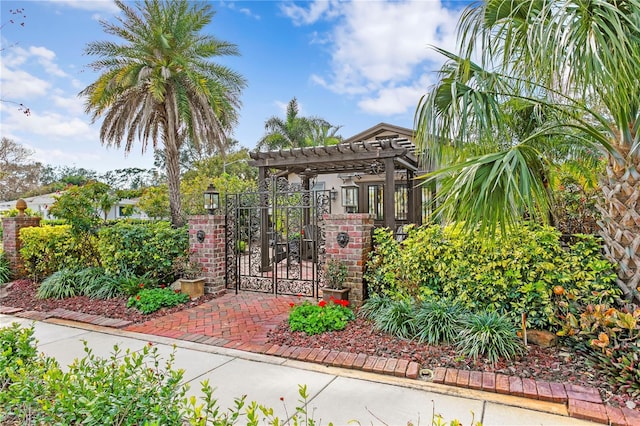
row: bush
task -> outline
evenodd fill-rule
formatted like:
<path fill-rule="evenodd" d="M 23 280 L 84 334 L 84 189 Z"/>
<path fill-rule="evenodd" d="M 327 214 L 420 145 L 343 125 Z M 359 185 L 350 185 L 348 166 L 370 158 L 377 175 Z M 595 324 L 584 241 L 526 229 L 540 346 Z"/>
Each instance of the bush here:
<path fill-rule="evenodd" d="M 588 305 L 578 318 L 570 312 L 567 316 L 567 321 L 564 328 L 557 334 L 569 337 L 568 341 L 578 348 L 576 349 L 584 354 L 593 366 L 605 374 L 608 381 L 616 390 L 630 394 L 635 398 L 640 397 L 640 342 L 638 338 L 640 334 L 640 308 L 619 310 L 603 305 Z"/>
<path fill-rule="evenodd" d="M 130 297 L 127 303 L 127 307 L 133 307 L 144 314 L 148 314 L 154 312 L 163 307 L 171 307 L 176 306 L 182 303 L 186 303 L 189 299 L 188 295 L 181 293 L 177 293 L 170 289 L 162 288 L 155 288 L 153 289 L 143 289 L 136 295 Z"/>
<path fill-rule="evenodd" d="M 415 316 L 412 302 L 404 300 L 398 300 L 389 304 L 383 309 L 379 310 L 377 314 L 374 318 L 374 323 L 376 328 L 386 333 L 405 339 L 410 339 L 414 337 L 416 332 Z"/>
<path fill-rule="evenodd" d="M 156 280 L 151 278 L 147 275 L 141 276 L 137 276 L 125 270 L 121 275 L 116 278 L 114 278 L 116 287 L 119 289 L 120 293 L 131 296 L 136 296 L 141 290 L 156 288 L 158 284 Z"/>
<path fill-rule="evenodd" d="M 321 301 L 316 305 L 306 301 L 301 304 L 297 305 L 292 304 L 292 308 L 289 317 L 289 326 L 292 331 L 303 331 L 308 335 L 319 334 L 328 331 L 336 331 L 343 330 L 349 321 L 355 319 L 353 311 L 347 307 L 348 302 L 336 300 L 328 303 Z"/>
<path fill-rule="evenodd" d="M 13 323 L 8 327 L 0 328 L 0 394 L 4 392 L 9 386 L 11 382 L 10 376 L 18 369 L 24 365 L 32 363 L 36 358 L 35 340 L 33 336 L 34 331 L 33 326 L 29 328 L 21 328 L 18 323 Z"/>
<path fill-rule="evenodd" d="M 11 276 L 10 265 L 8 260 L 4 253 L 0 250 L 0 284 L 3 284 L 9 281 Z"/>
<path fill-rule="evenodd" d="M 512 359 L 524 353 L 525 349 L 519 337 L 517 337 L 515 326 L 509 317 L 501 315 L 496 312 L 480 312 L 462 317 L 460 331 L 456 341 L 457 348 L 465 355 L 476 359 L 481 355 L 485 356 L 488 360 L 495 364 L 501 356 L 507 359 Z"/>
<path fill-rule="evenodd" d="M 25 269 L 32 279 L 37 281 L 52 274 L 60 269 L 69 268 L 81 268 L 99 265 L 96 255 L 96 236 L 88 236 L 80 237 L 72 233 L 69 224 L 61 226 L 47 226 L 23 228 L 20 232 L 22 247 L 20 251 L 25 263 Z"/>
<path fill-rule="evenodd" d="M 110 299 L 124 293 L 120 286 L 117 278 L 106 274 L 105 269 L 98 267 L 94 267 L 92 268 L 85 268 L 76 272 L 75 276 L 77 281 L 77 287 L 81 290 L 82 294 L 93 299 Z"/>
<path fill-rule="evenodd" d="M 53 274 L 45 279 L 40 285 L 37 292 L 37 297 L 41 299 L 46 299 L 51 298 L 56 299 L 60 299 L 77 296 L 82 294 L 81 290 L 78 288 L 77 283 L 76 270 L 69 269 L 65 268 L 53 273 Z"/>
<path fill-rule="evenodd" d="M 430 344 L 451 343 L 456 340 L 462 321 L 462 317 L 467 311 L 457 303 L 442 299 L 442 300 L 423 301 L 417 308 L 415 315 L 415 327 L 416 333 L 415 338 L 420 342 L 426 342 Z"/>
<path fill-rule="evenodd" d="M 172 267 L 174 259 L 188 251 L 188 234 L 186 228 L 173 229 L 169 222 L 159 222 L 137 223 L 119 222 L 111 226 L 103 227 L 99 232 L 99 243 L 98 248 L 102 264 L 107 272 L 116 276 L 126 272 L 136 276 L 142 276 L 146 274 L 151 278 L 161 281 L 167 279 L 173 279 Z"/>
<path fill-rule="evenodd" d="M 556 329 L 571 306 L 566 299 L 579 300 L 588 303 L 612 302 L 622 294 L 615 284 L 616 277 L 612 264 L 602 257 L 597 240 L 592 236 L 578 235 L 575 243 L 564 250 L 560 241 L 560 234 L 552 228 L 529 225 L 515 229 L 505 236 L 497 235 L 495 242 L 477 235 L 464 234 L 454 227 L 427 226 L 416 228 L 411 226 L 405 227 L 408 235 L 402 243 L 398 243 L 389 230 L 376 230 L 374 235 L 375 247 L 370 255 L 365 276 L 371 295 L 387 295 L 395 299 L 414 298 L 419 300 L 449 298 L 471 311 L 497 311 L 511 316 L 514 321 L 519 320 L 522 313 L 526 313 L 528 327 Z M 552 291 L 555 286 L 561 286 L 564 294 L 560 297 Z"/>

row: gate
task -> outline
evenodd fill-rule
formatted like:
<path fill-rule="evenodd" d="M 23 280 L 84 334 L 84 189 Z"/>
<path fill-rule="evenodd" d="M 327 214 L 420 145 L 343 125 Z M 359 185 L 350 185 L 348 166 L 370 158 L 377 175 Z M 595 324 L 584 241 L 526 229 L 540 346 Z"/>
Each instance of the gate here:
<path fill-rule="evenodd" d="M 261 183 L 258 192 L 231 194 L 226 197 L 226 279 L 225 284 L 227 289 L 307 296 L 317 297 L 325 256 L 323 215 L 330 212 L 330 190 L 314 191 L 304 190 L 300 184 L 291 184 L 284 178 L 265 180 Z"/>

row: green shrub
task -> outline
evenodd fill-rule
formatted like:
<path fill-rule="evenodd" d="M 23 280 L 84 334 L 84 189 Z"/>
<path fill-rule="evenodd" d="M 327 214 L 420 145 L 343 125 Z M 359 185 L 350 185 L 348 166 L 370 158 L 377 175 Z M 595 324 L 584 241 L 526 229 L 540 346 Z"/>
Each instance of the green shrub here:
<path fill-rule="evenodd" d="M 82 294 L 82 291 L 78 288 L 77 283 L 76 270 L 65 268 L 55 272 L 41 283 L 37 291 L 37 297 L 41 299 L 46 299 L 51 298 L 56 299 L 60 299 L 77 296 Z"/>
<path fill-rule="evenodd" d="M 166 288 L 156 288 L 152 289 L 143 289 L 136 295 L 130 297 L 127 303 L 127 307 L 132 307 L 138 310 L 144 314 L 148 314 L 154 312 L 163 307 L 171 307 L 176 306 L 182 303 L 186 303 L 189 299 L 188 295 L 181 293 L 177 293 L 170 289 Z"/>
<path fill-rule="evenodd" d="M 413 305 L 410 301 L 402 300 L 395 300 L 383 309 L 381 309 L 373 319 L 376 328 L 384 332 L 401 338 L 410 339 L 414 337 L 416 332 L 415 323 L 415 315 Z"/>
<path fill-rule="evenodd" d="M 380 312 L 389 307 L 393 301 L 389 296 L 384 296 L 374 295 L 366 300 L 359 310 L 359 314 L 365 318 L 373 319 L 380 314 Z"/>
<path fill-rule="evenodd" d="M 75 273 L 75 278 L 77 281 L 77 287 L 81 290 L 82 294 L 94 299 L 109 299 L 115 297 L 124 293 L 120 287 L 118 279 L 107 274 L 103 268 L 97 267 L 90 268 L 85 268 L 80 270 Z"/>
<path fill-rule="evenodd" d="M 512 230 L 505 236 L 497 235 L 495 241 L 476 235 L 463 234 L 455 227 L 426 226 L 417 228 L 411 226 L 405 227 L 408 235 L 402 243 L 398 243 L 389 230 L 376 230 L 374 235 L 375 247 L 370 255 L 365 276 L 372 295 L 387 295 L 395 299 L 414 298 L 421 300 L 448 298 L 472 311 L 493 310 L 510 315 L 514 321 L 519 319 L 522 313 L 526 313 L 528 327 L 556 329 L 570 306 L 566 299 L 580 300 L 586 303 L 615 300 L 621 294 L 616 285 L 613 265 L 602 257 L 597 240 L 591 236 L 578 235 L 575 242 L 565 250 L 560 241 L 560 234 L 552 228 L 530 225 Z M 562 286 L 564 294 L 559 298 L 552 290 L 557 286 Z"/>
<path fill-rule="evenodd" d="M 450 343 L 454 342 L 457 337 L 461 324 L 462 317 L 467 311 L 456 303 L 444 299 L 437 300 L 423 301 L 417 308 L 415 315 L 415 327 L 416 333 L 415 338 L 420 342 L 425 342 L 431 344 Z"/>
<path fill-rule="evenodd" d="M 25 364 L 29 364 L 33 362 L 37 355 L 35 343 L 33 326 L 27 328 L 23 328 L 17 323 L 12 323 L 11 325 L 0 329 L 0 394 L 8 388 L 11 382 L 10 375 Z"/>
<path fill-rule="evenodd" d="M 146 275 L 160 281 L 173 278 L 172 267 L 174 259 L 188 251 L 188 234 L 186 228 L 173 229 L 169 222 L 130 223 L 124 221 L 100 229 L 98 249 L 100 254 L 102 265 L 109 274 L 119 275 L 125 272 L 138 276 Z"/>
<path fill-rule="evenodd" d="M 141 276 L 137 276 L 125 270 L 118 277 L 114 278 L 116 287 L 118 288 L 120 293 L 131 296 L 136 296 L 141 290 L 156 288 L 159 283 L 148 275 Z"/>
<path fill-rule="evenodd" d="M 82 268 L 99 265 L 96 255 L 96 237 L 89 235 L 82 237 L 73 234 L 69 225 L 57 226 L 28 227 L 20 230 L 20 236 L 22 243 L 22 247 L 20 251 L 25 263 L 25 270 L 36 281 L 48 276 L 63 268 Z"/>
<path fill-rule="evenodd" d="M 328 331 L 336 331 L 343 330 L 349 321 L 355 319 L 353 311 L 347 307 L 347 303 L 340 304 L 341 300 L 327 303 L 321 300 L 317 305 L 306 301 L 298 305 L 293 305 L 289 317 L 289 326 L 292 331 L 303 331 L 307 334 L 311 335 L 318 334 Z"/>
<path fill-rule="evenodd" d="M 488 360 L 495 364 L 501 357 L 508 359 L 512 359 L 526 352 L 522 342 L 516 333 L 516 329 L 511 319 L 505 315 L 501 315 L 496 312 L 481 312 L 467 315 L 462 317 L 460 331 L 456 341 L 457 348 L 465 355 L 476 359 L 481 355 L 485 356 Z"/>
<path fill-rule="evenodd" d="M 0 284 L 5 284 L 3 283 L 9 282 L 11 276 L 10 265 L 8 260 L 5 254 L 0 249 Z"/>

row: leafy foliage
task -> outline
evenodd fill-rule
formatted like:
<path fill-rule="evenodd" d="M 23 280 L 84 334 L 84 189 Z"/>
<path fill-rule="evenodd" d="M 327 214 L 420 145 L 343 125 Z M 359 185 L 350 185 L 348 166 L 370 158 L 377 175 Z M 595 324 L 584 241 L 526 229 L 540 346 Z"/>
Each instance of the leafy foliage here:
<path fill-rule="evenodd" d="M 328 288 L 333 289 L 340 289 L 344 287 L 344 283 L 347 277 L 348 273 L 348 269 L 346 264 L 339 260 L 333 259 L 329 259 L 326 264 L 325 274 L 326 284 Z"/>
<path fill-rule="evenodd" d="M 317 304 L 313 304 L 307 301 L 292 307 L 289 317 L 289 326 L 292 331 L 303 331 L 310 335 L 322 333 L 328 331 L 336 331 L 343 330 L 349 321 L 356 318 L 352 310 L 337 301 L 333 301 L 328 303 L 321 301 Z"/>
<path fill-rule="evenodd" d="M 414 328 L 416 332 L 415 338 L 421 342 L 426 342 L 430 344 L 449 343 L 454 342 L 458 336 L 458 332 L 461 327 L 462 318 L 466 311 L 458 304 L 445 299 L 424 301 L 416 308 Z"/>
<path fill-rule="evenodd" d="M 415 312 L 413 308 L 413 304 L 409 301 L 405 300 L 398 300 L 390 304 L 384 309 L 380 310 L 374 318 L 374 323 L 376 328 L 384 332 L 401 338 L 410 339 L 414 336 L 416 331 L 415 318 Z"/>
<path fill-rule="evenodd" d="M 513 322 L 509 317 L 493 312 L 480 312 L 471 314 L 464 316 L 461 320 L 462 326 L 458 337 L 456 340 L 456 346 L 462 353 L 475 359 L 482 354 L 493 363 L 496 363 L 500 357 L 511 359 L 526 352 L 522 342 L 516 335 L 516 329 Z"/>
<path fill-rule="evenodd" d="M 558 334 L 567 337 L 581 352 L 585 354 L 594 366 L 605 374 L 608 380 L 616 389 L 629 394 L 636 398 L 640 396 L 640 351 L 640 308 L 627 308 L 620 310 L 603 305 L 588 305 L 578 317 L 569 312 L 564 328 Z"/>
<path fill-rule="evenodd" d="M 8 260 L 5 254 L 0 249 L 0 284 L 2 284 L 8 282 L 11 276 L 10 265 Z"/>
<path fill-rule="evenodd" d="M 26 328 L 21 328 L 19 323 L 13 323 L 7 327 L 0 328 L 0 395 L 8 388 L 11 383 L 11 376 L 19 369 L 26 364 L 32 363 L 36 358 L 35 338 L 33 337 L 34 331 L 33 326 Z"/>
<path fill-rule="evenodd" d="M 376 230 L 374 237 L 376 245 L 370 256 L 365 276 L 371 293 L 398 299 L 409 297 L 421 300 L 450 297 L 452 301 L 472 311 L 489 310 L 508 314 L 517 322 L 522 313 L 527 313 L 528 327 L 551 328 L 558 326 L 562 316 L 575 307 L 567 300 L 580 300 L 585 304 L 591 303 L 612 302 L 621 294 L 615 283 L 613 265 L 602 257 L 599 245 L 593 236 L 576 235 L 576 241 L 565 250 L 560 241 L 560 234 L 551 228 L 530 224 L 496 236 L 494 242 L 477 234 L 470 236 L 453 226 L 443 227 L 437 226 L 407 227 L 407 238 L 399 244 L 389 230 Z M 557 295 L 552 292 L 555 286 L 563 287 L 563 295 Z"/>
<path fill-rule="evenodd" d="M 80 270 L 75 273 L 75 278 L 77 281 L 77 285 L 85 296 L 96 299 L 107 299 L 115 297 L 123 293 L 117 278 L 107 274 L 103 268 L 97 267 L 90 268 L 85 268 Z"/>
<path fill-rule="evenodd" d="M 118 275 L 127 273 L 137 276 L 142 276 L 146 274 L 149 278 L 160 280 L 173 277 L 172 266 L 175 258 L 186 252 L 188 247 L 188 235 L 185 228 L 172 228 L 168 222 L 159 222 L 137 223 L 119 222 L 114 225 L 101 228 L 98 234 L 99 238 L 98 250 L 100 254 L 102 265 L 109 274 Z"/>
<path fill-rule="evenodd" d="M 72 233 L 70 225 L 53 226 L 46 225 L 39 227 L 31 227 L 20 229 L 20 236 L 23 245 L 20 252 L 24 260 L 24 267 L 28 274 L 35 280 L 39 280 L 63 268 L 78 268 L 98 265 L 98 260 L 96 254 L 97 237 L 90 235 L 82 236 Z"/>
<path fill-rule="evenodd" d="M 170 289 L 166 288 L 154 288 L 152 289 L 143 289 L 137 293 L 137 295 L 130 297 L 127 303 L 127 307 L 132 307 L 138 310 L 144 314 L 148 314 L 154 312 L 163 307 L 171 307 L 176 306 L 182 303 L 186 303 L 189 299 L 188 295 L 181 293 L 177 293 Z"/>
<path fill-rule="evenodd" d="M 102 214 L 106 215 L 118 199 L 112 192 L 109 186 L 103 183 L 94 181 L 82 186 L 74 186 L 69 188 L 59 195 L 55 196 L 56 200 L 48 211 L 57 218 L 66 220 L 71 226 L 74 233 L 84 234 L 89 233 L 95 233 L 99 224 L 103 219 Z"/>
<path fill-rule="evenodd" d="M 37 292 L 37 297 L 43 299 L 51 298 L 60 299 L 77 296 L 81 294 L 81 291 L 78 287 L 76 277 L 76 271 L 72 269 L 64 268 L 55 272 L 44 280 L 40 285 Z"/>

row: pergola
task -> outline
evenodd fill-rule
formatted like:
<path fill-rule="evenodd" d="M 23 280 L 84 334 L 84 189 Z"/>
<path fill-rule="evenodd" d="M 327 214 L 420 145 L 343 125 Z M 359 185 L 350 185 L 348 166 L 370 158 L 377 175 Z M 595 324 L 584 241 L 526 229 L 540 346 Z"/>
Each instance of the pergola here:
<path fill-rule="evenodd" d="M 394 138 L 379 140 L 342 143 L 337 145 L 299 148 L 265 152 L 250 152 L 251 160 L 249 164 L 258 168 L 260 182 L 275 174 L 286 175 L 294 173 L 301 176 L 303 188 L 308 191 L 310 179 L 319 175 L 346 173 L 373 174 L 379 175 L 384 173 L 384 188 L 392 188 L 383 192 L 384 226 L 396 230 L 395 209 L 395 194 L 396 172 L 406 173 L 406 179 L 408 183 L 408 222 L 417 224 L 420 219 L 420 191 L 413 191 L 413 181 L 416 173 L 420 170 L 413 143 L 407 139 Z"/>

